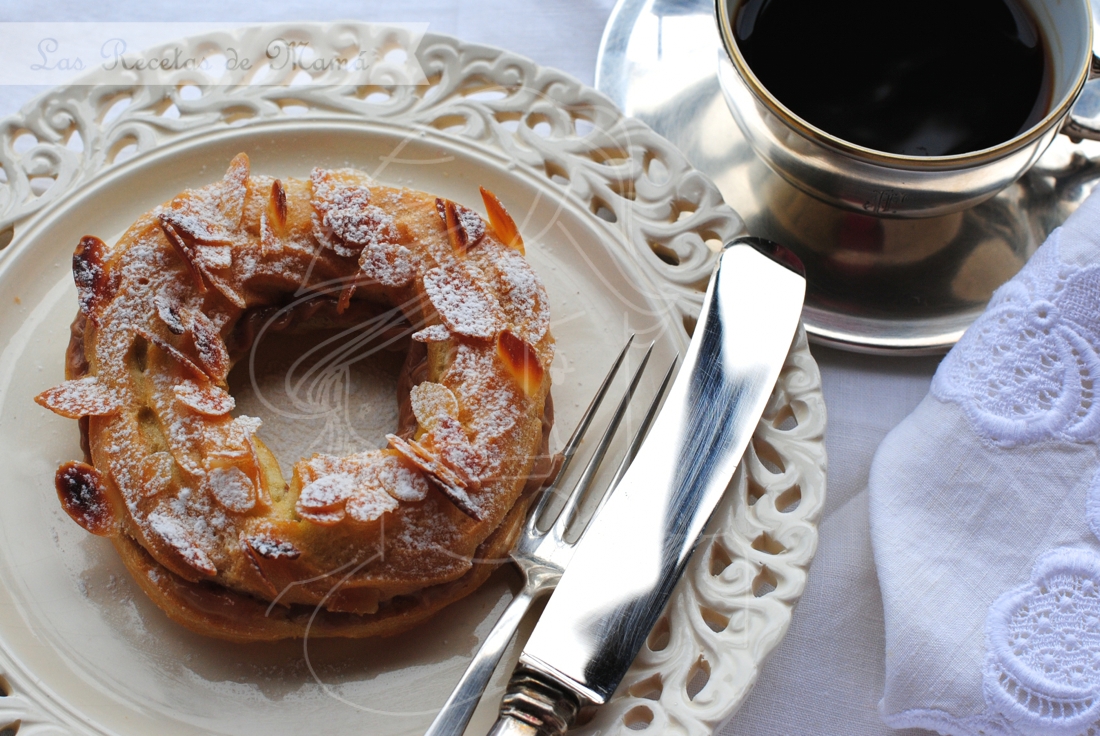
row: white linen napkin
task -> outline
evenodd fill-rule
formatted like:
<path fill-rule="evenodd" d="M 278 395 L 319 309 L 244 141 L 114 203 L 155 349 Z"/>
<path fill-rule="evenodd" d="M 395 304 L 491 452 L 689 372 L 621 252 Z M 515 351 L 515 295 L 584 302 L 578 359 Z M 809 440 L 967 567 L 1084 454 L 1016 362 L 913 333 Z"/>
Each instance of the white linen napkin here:
<path fill-rule="evenodd" d="M 1100 734 L 1100 361 L 1100 196 L 1094 194 L 1047 240 L 1016 277 L 996 292 L 988 308 L 941 363 L 928 394 L 916 410 L 887 436 L 876 453 L 870 475 L 870 518 L 874 553 L 883 597 L 886 634 L 886 685 L 880 707 L 883 720 L 893 728 L 921 727 L 956 736 Z"/>

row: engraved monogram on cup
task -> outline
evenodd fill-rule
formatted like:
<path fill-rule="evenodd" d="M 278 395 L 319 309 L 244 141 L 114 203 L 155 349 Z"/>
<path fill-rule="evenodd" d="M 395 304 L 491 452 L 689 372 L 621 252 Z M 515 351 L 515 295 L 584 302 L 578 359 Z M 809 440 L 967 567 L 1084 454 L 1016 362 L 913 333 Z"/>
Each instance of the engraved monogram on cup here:
<path fill-rule="evenodd" d="M 893 189 L 874 191 L 869 199 L 864 203 L 863 208 L 873 214 L 896 214 L 904 204 L 907 194 Z"/>

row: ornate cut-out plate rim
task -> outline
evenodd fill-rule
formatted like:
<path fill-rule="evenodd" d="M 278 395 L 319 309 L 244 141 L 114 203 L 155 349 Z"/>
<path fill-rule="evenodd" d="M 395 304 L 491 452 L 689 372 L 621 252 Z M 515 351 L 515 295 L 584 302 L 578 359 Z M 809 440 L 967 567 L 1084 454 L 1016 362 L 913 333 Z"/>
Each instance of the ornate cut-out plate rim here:
<path fill-rule="evenodd" d="M 85 186 L 117 172 L 125 161 L 169 144 L 237 127 L 327 120 L 397 126 L 490 153 L 505 168 L 554 182 L 564 196 L 588 209 L 592 226 L 603 229 L 656 287 L 656 297 L 675 307 L 689 325 L 697 311 L 716 246 L 743 231 L 743 224 L 707 178 L 692 169 L 674 147 L 640 122 L 625 117 L 602 95 L 566 75 L 509 52 L 430 33 L 418 45 L 397 30 L 395 38 L 415 52 L 431 82 L 430 86 L 289 86 L 289 77 L 264 86 L 202 87 L 197 98 L 182 94 L 194 73 L 173 72 L 133 79 L 133 85 L 72 85 L 49 91 L 0 124 L 0 249 L 0 271 L 21 249 L 22 236 Z M 735 480 L 666 612 L 614 699 L 583 731 L 619 732 L 649 726 L 655 733 L 709 734 L 736 710 L 754 683 L 761 664 L 785 633 L 815 549 L 825 487 L 824 408 L 819 372 L 800 329 L 768 409 Z M 56 694 L 11 659 L 0 638 L 0 731 L 17 722 L 29 732 L 103 732 L 92 724 L 78 725 Z M 221 31 L 176 42 L 188 49 L 224 46 L 227 41 L 254 51 L 272 33 L 295 33 L 318 48 L 341 48 L 349 32 L 378 33 L 378 28 L 345 23 L 272 25 Z"/>

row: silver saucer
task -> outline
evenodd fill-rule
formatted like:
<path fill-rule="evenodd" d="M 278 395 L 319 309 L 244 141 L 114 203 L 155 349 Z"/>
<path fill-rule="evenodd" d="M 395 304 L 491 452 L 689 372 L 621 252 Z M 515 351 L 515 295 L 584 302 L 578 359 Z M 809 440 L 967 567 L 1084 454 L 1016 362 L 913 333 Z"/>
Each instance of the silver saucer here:
<path fill-rule="evenodd" d="M 841 211 L 802 193 L 777 175 L 755 156 L 729 113 L 717 79 L 718 64 L 726 62 L 713 18 L 713 0 L 619 0 L 606 27 L 598 58 L 596 85 L 627 113 L 641 119 L 680 148 L 692 164 L 715 181 L 728 203 L 744 218 L 750 233 L 781 242 L 797 252 L 807 266 L 809 291 L 803 318 L 813 341 L 859 352 L 923 354 L 942 352 L 951 347 L 982 310 L 994 290 L 1013 275 L 1049 234 L 1084 200 L 1100 178 L 1100 143 L 1074 143 L 1061 135 L 1025 177 L 993 199 L 962 213 L 922 220 L 884 220 Z M 1100 92 L 1092 82 L 1080 100 L 1076 112 L 1087 116 L 1100 111 Z"/>

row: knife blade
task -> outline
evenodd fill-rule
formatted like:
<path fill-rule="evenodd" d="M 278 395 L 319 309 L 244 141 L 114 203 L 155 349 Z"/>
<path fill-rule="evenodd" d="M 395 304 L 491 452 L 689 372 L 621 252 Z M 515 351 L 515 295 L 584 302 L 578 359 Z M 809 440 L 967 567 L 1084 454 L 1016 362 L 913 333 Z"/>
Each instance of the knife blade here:
<path fill-rule="evenodd" d="M 782 246 L 757 238 L 739 238 L 726 246 L 718 259 L 684 363 L 647 439 L 614 494 L 595 517 L 524 648 L 501 707 L 501 715 L 490 735 L 556 736 L 568 729 L 581 705 L 605 703 L 617 687 L 666 604 L 712 512 L 731 479 L 771 394 L 798 326 L 806 285 L 800 261 Z"/>

